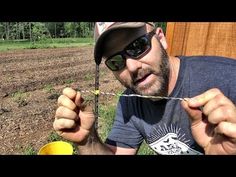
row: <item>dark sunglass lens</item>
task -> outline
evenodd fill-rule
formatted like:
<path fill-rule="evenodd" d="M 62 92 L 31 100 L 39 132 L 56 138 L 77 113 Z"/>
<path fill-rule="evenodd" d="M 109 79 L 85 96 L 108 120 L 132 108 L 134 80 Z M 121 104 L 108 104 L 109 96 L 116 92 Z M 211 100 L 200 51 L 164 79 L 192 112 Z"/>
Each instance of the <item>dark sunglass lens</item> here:
<path fill-rule="evenodd" d="M 126 48 L 126 53 L 130 56 L 134 58 L 136 58 L 143 54 L 146 51 L 150 48 L 150 44 L 149 39 L 145 36 L 142 37 L 136 40 L 132 43 Z"/>
<path fill-rule="evenodd" d="M 116 71 L 120 70 L 124 68 L 125 64 L 126 61 L 123 59 L 122 55 L 116 55 L 111 58 L 107 59 L 105 63 L 109 69 L 113 70 L 111 71 Z"/>

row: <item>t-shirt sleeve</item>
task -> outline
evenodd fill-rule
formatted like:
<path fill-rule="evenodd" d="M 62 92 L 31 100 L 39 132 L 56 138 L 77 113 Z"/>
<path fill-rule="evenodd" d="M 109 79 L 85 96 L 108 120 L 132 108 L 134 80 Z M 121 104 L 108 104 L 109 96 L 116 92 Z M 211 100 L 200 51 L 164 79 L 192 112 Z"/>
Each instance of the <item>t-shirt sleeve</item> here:
<path fill-rule="evenodd" d="M 107 144 L 119 147 L 130 148 L 138 148 L 142 142 L 143 140 L 143 138 L 139 131 L 136 129 L 132 122 L 132 115 L 128 114 L 128 108 L 130 112 L 130 110 L 127 104 L 129 103 L 123 103 L 124 99 L 120 99 L 117 106 L 116 115 L 113 126 L 105 142 Z"/>

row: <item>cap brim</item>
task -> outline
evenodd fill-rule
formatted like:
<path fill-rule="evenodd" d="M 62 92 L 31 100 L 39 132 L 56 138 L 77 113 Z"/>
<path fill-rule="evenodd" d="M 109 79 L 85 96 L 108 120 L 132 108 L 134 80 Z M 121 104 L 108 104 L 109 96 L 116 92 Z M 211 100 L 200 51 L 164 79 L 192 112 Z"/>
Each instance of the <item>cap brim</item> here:
<path fill-rule="evenodd" d="M 147 24 L 144 22 L 126 22 L 128 23 L 124 23 L 116 24 L 112 26 L 106 31 L 101 34 L 97 40 L 95 45 L 94 52 L 94 56 L 96 64 L 100 65 L 99 64 L 101 63 L 103 52 L 103 43 L 105 38 L 108 34 L 112 32 L 120 29 L 124 29 L 139 28 L 144 26 Z"/>

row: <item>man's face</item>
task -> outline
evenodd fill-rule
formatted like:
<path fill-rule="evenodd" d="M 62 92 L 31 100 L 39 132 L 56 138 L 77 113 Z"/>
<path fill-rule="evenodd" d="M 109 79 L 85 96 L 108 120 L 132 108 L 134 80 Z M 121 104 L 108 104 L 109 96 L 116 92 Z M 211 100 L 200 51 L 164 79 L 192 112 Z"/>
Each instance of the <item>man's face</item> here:
<path fill-rule="evenodd" d="M 118 80 L 126 87 L 131 89 L 137 93 L 137 94 L 146 95 L 162 96 L 166 96 L 168 92 L 169 72 L 169 68 L 168 57 L 166 52 L 155 34 L 151 39 L 151 50 L 139 59 L 134 59 L 126 55 L 126 66 L 121 70 L 117 71 L 113 71 L 113 73 Z M 130 42 L 148 32 L 150 32 L 151 29 L 147 27 L 143 32 L 139 31 L 139 33 L 136 32 L 136 37 L 134 32 L 119 33 L 117 36 L 113 34 L 111 40 L 107 40 L 110 42 L 106 42 L 105 49 L 105 56 L 110 56 L 117 52 L 123 50 Z M 127 43 L 123 45 L 116 45 L 120 40 L 124 40 L 127 39 Z"/>

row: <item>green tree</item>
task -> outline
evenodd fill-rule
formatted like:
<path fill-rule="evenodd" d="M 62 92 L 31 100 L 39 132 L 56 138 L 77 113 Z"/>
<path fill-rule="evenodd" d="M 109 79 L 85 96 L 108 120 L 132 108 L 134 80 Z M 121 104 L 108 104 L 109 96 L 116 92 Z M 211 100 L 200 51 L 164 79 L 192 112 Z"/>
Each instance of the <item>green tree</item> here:
<path fill-rule="evenodd" d="M 45 23 L 37 22 L 33 22 L 32 25 L 32 37 L 33 41 L 43 40 L 44 39 L 48 37 L 49 37 L 48 29 L 46 28 Z"/>
<path fill-rule="evenodd" d="M 75 22 L 68 22 L 64 23 L 64 25 L 65 33 L 66 37 L 77 37 L 77 32 L 78 24 Z"/>
<path fill-rule="evenodd" d="M 5 32 L 4 23 L 2 21 L 0 24 L 0 33 L 1 41 L 3 39 Z"/>
<path fill-rule="evenodd" d="M 80 22 L 79 25 L 79 35 L 80 33 L 79 37 L 91 37 L 93 32 L 93 29 L 91 28 L 92 26 L 91 27 L 91 22 Z"/>

